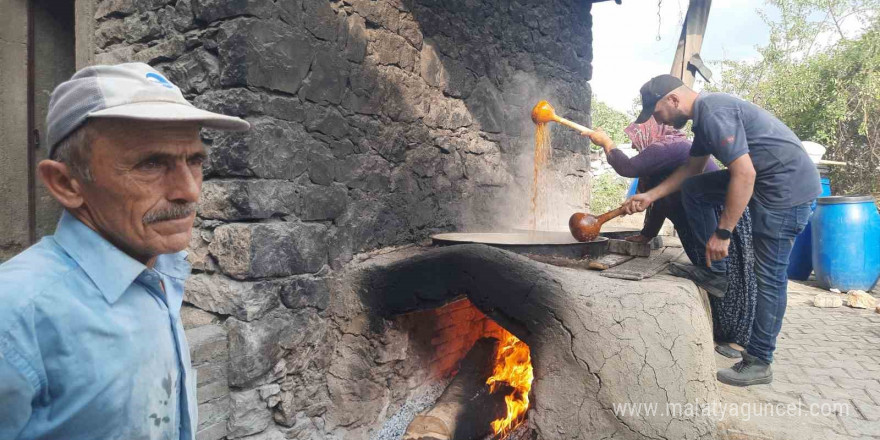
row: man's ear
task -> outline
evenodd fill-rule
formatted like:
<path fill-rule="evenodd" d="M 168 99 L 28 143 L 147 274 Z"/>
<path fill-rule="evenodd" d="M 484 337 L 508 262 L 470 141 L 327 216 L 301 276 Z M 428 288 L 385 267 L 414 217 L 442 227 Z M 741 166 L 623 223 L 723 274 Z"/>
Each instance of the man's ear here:
<path fill-rule="evenodd" d="M 69 167 L 64 163 L 48 159 L 40 162 L 37 168 L 41 179 L 53 197 L 67 209 L 74 209 L 78 208 L 83 204 L 82 183 L 76 178 L 71 175 Z"/>

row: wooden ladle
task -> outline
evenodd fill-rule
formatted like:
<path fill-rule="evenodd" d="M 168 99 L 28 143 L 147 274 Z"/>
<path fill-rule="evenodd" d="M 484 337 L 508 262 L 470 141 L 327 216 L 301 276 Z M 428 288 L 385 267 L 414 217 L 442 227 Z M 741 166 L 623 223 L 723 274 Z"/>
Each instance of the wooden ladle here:
<path fill-rule="evenodd" d="M 546 101 L 542 100 L 536 104 L 531 113 L 531 118 L 535 124 L 540 124 L 552 122 L 556 122 L 571 128 L 580 132 L 588 134 L 593 132 L 594 130 L 581 125 L 559 116 L 555 114 L 554 108 Z"/>
<path fill-rule="evenodd" d="M 572 235 L 577 241 L 582 242 L 592 241 L 599 237 L 601 226 L 608 221 L 626 213 L 623 207 L 621 207 L 603 214 L 597 217 L 587 213 L 579 212 L 574 214 L 570 217 L 569 224 L 570 231 Z"/>

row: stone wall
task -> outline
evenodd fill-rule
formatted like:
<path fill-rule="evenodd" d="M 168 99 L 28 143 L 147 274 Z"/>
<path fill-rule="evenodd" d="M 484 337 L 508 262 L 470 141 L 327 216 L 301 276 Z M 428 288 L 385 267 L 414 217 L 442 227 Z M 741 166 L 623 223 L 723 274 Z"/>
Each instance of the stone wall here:
<path fill-rule="evenodd" d="M 549 99 L 559 113 L 579 122 L 589 123 L 591 59 L 590 3 L 582 0 L 493 2 L 482 0 L 98 0 L 95 13 L 96 63 L 145 61 L 163 71 L 197 106 L 243 117 L 254 126 L 248 134 L 204 133 L 211 146 L 197 225 L 189 253 L 195 272 L 188 286 L 184 317 L 199 373 L 200 440 L 243 438 L 367 438 L 384 435 L 390 419 L 422 392 L 421 382 L 430 378 L 426 359 L 414 353 L 414 340 L 394 322 L 376 316 L 340 274 L 368 253 L 419 242 L 436 232 L 526 226 L 532 175 L 533 128 L 527 112 L 540 99 Z M 589 192 L 588 144 L 574 133 L 554 129 L 554 156 L 548 181 L 553 186 L 549 227 L 563 228 L 568 215 L 587 204 Z"/>

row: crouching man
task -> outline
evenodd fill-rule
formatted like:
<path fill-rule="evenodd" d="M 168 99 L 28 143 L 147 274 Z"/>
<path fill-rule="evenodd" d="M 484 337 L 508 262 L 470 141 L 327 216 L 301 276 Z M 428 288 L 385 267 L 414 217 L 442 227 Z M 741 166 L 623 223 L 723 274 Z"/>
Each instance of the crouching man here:
<path fill-rule="evenodd" d="M 55 233 L 0 266 L 0 439 L 193 439 L 197 424 L 195 376 L 179 315 L 188 268 L 185 256 L 201 188 L 205 148 L 199 136 L 200 127 L 228 130 L 247 130 L 247 121 L 200 110 L 186 101 L 179 89 L 145 63 L 87 67 L 53 90 L 47 117 L 47 137 L 51 158 L 39 163 L 38 171 L 49 192 L 65 208 Z"/>

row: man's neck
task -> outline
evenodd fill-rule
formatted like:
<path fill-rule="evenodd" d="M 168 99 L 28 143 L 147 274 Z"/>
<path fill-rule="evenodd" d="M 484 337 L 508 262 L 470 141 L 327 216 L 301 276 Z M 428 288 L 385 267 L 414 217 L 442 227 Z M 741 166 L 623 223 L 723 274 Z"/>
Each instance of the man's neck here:
<path fill-rule="evenodd" d="M 699 97 L 699 94 L 693 91 L 689 91 L 691 92 L 682 100 L 683 107 L 683 111 L 685 112 L 689 119 L 693 119 L 695 115 L 694 110 L 696 101 Z"/>

